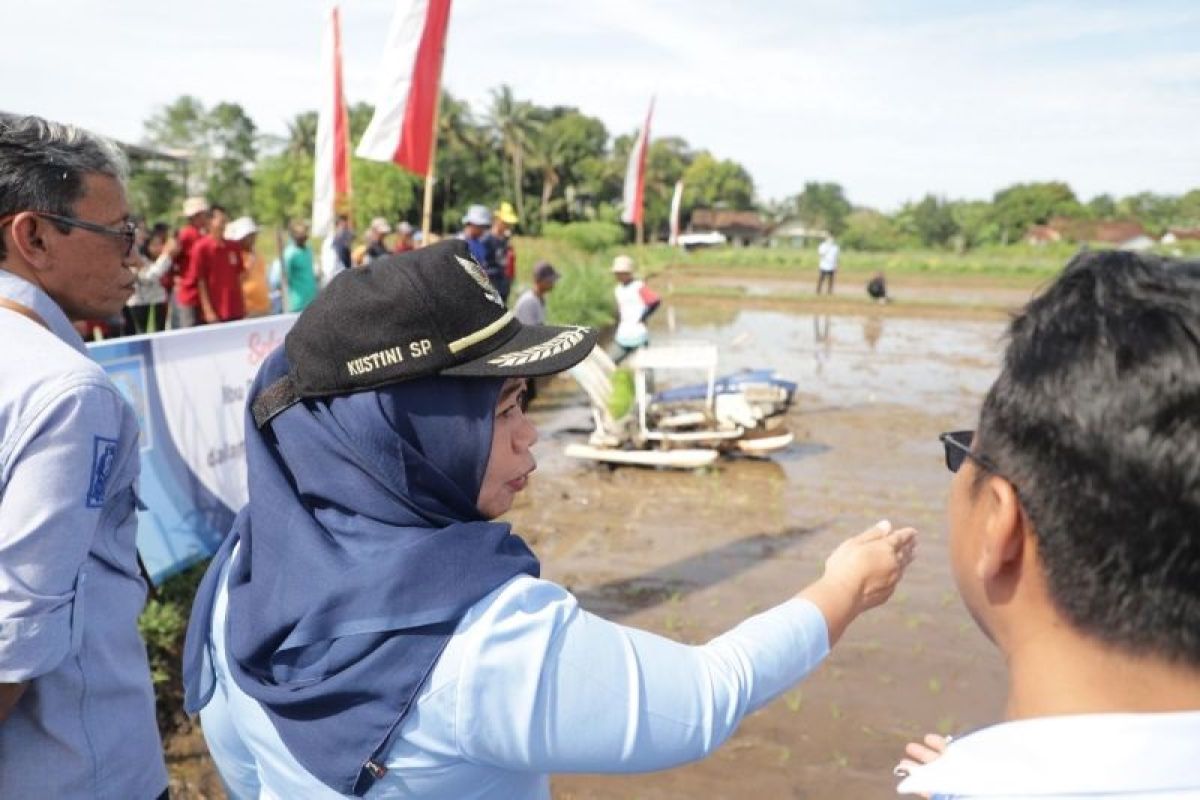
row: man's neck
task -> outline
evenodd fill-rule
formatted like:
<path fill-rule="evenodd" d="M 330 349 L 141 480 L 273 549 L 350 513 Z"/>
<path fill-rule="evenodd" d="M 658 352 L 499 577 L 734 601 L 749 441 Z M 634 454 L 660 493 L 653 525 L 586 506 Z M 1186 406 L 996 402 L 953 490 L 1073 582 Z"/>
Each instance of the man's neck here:
<path fill-rule="evenodd" d="M 1159 658 L 1132 655 L 1063 627 L 1026 637 L 1009 651 L 1009 693 L 1005 715 L 1010 720 L 1049 716 L 1095 713 L 1143 713 L 1200 710 L 1200 669 L 1171 663 Z"/>

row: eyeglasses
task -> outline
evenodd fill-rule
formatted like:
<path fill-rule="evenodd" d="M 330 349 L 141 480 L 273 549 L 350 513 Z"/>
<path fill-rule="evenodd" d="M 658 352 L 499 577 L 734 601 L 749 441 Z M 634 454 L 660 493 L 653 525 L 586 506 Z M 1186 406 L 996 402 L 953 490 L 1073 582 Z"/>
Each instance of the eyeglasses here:
<path fill-rule="evenodd" d="M 137 225 L 131 221 L 124 222 L 117 226 L 110 227 L 70 217 L 44 212 L 34 212 L 37 216 L 57 222 L 61 224 L 113 237 L 118 237 L 124 239 L 125 243 L 123 258 L 127 258 L 132 254 L 136 239 Z"/>
<path fill-rule="evenodd" d="M 944 444 L 946 468 L 954 474 L 960 469 L 966 458 L 971 458 L 989 471 L 994 473 L 998 472 L 994 465 L 987 459 L 973 452 L 972 445 L 976 431 L 970 430 L 941 433 L 938 438 Z"/>
<path fill-rule="evenodd" d="M 71 217 L 45 212 L 35 211 L 31 212 L 36 216 L 53 221 L 65 226 L 78 228 L 100 234 L 123 239 L 125 244 L 122 253 L 122 258 L 127 258 L 132 254 L 135 244 L 137 227 L 135 223 L 131 221 L 124 222 L 117 226 L 110 227 Z M 17 215 L 15 214 L 0 218 L 0 227 L 11 222 Z"/>

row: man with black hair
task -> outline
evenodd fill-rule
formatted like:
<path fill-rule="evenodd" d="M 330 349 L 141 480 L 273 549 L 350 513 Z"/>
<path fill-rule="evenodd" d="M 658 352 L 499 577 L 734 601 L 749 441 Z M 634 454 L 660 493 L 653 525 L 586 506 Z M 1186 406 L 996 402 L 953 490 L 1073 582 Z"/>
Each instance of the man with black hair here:
<path fill-rule="evenodd" d="M 977 430 L 943 434 L 947 465 L 954 474 L 949 499 L 950 555 L 959 590 L 973 618 L 1006 657 L 1009 683 L 1005 721 L 952 742 L 930 735 L 923 744 L 911 744 L 896 774 L 910 773 L 898 791 L 936 797 L 1150 797 L 1158 800 L 1200 797 L 1200 271 L 1191 266 L 1123 252 L 1094 252 L 1075 257 L 1057 281 L 1012 321 L 1002 372 L 985 399 Z"/>
<path fill-rule="evenodd" d="M 85 348 L 70 321 L 103 318 L 118 313 L 133 293 L 138 259 L 124 186 L 124 158 L 112 144 L 78 128 L 31 117 L 0 121 L 0 342 L 0 552 L 0 798 L 119 798 L 146 800 L 166 795 L 167 777 L 157 728 L 149 664 L 137 623 L 147 592 L 136 551 L 139 457 L 138 421 L 133 408 Z"/>

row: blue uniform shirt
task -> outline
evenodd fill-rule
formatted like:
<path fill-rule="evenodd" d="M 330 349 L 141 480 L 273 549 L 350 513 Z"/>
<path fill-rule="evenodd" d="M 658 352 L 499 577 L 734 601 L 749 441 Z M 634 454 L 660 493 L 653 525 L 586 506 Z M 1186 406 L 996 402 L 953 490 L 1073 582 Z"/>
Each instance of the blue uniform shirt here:
<path fill-rule="evenodd" d="M 82 341 L 60 308 L 39 287 L 0 269 L 0 296 L 31 308 L 49 328 L 8 309 L 0 308 L 0 545 L 0 682 L 29 684 L 8 718 L 0 723 L 0 798 L 118 798 L 132 800 L 157 797 L 167 784 L 146 652 L 136 625 L 147 591 L 136 560 L 136 481 L 140 469 L 136 415 L 99 366 L 88 357 Z"/>

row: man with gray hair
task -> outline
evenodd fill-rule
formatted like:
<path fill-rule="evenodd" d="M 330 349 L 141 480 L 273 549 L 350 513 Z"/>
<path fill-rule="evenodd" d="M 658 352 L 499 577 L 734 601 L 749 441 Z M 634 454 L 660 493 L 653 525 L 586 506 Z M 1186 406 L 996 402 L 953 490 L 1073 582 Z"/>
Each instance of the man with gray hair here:
<path fill-rule="evenodd" d="M 71 321 L 107 317 L 119 312 L 134 290 L 134 232 L 123 186 L 124 158 L 111 144 L 77 128 L 29 117 L 0 120 L 0 341 L 0 532 L 0 798 L 153 798 L 165 796 L 167 784 L 146 651 L 136 628 L 147 590 L 136 549 L 136 480 L 139 470 L 138 423 L 133 409 L 87 352 Z"/>

